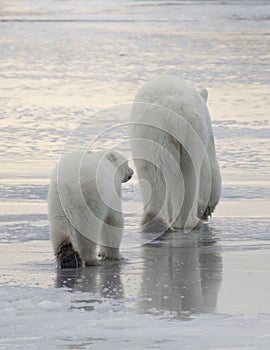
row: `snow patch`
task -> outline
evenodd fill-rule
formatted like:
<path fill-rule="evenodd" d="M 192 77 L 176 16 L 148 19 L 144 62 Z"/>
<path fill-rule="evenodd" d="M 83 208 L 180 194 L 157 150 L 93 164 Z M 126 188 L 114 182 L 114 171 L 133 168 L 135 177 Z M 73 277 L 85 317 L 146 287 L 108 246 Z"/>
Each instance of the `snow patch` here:
<path fill-rule="evenodd" d="M 123 302 L 111 299 L 101 298 L 97 301 L 98 296 L 92 293 L 75 292 L 71 294 L 66 288 L 58 289 L 50 288 L 44 289 L 25 287 L 11 287 L 2 285 L 0 293 L 0 306 L 1 310 L 0 321 L 0 348 L 57 349 L 62 347 L 85 348 L 90 349 L 110 343 L 110 350 L 128 349 L 179 349 L 179 347 L 187 349 L 269 349 L 270 339 L 269 331 L 270 327 L 270 315 L 259 315 L 254 317 L 207 314 L 188 317 L 183 320 L 175 319 L 173 313 L 167 311 L 163 315 L 143 314 L 137 314 L 136 309 L 130 309 L 128 299 Z M 88 311 L 87 306 L 92 305 L 92 311 Z M 81 303 L 81 307 L 77 306 Z"/>

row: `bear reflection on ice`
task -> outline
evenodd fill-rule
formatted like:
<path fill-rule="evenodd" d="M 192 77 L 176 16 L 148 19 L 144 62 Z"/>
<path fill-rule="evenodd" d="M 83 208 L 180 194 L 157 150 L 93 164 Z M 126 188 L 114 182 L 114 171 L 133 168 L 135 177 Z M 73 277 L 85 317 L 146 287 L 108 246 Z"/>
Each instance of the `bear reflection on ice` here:
<path fill-rule="evenodd" d="M 131 141 L 131 147 L 140 183 L 140 187 L 144 208 L 144 212 L 142 220 L 142 227 L 145 232 L 163 232 L 169 229 L 182 229 L 189 231 L 196 227 L 202 220 L 207 220 L 214 210 L 219 200 L 221 192 L 221 179 L 219 167 L 216 157 L 215 147 L 210 116 L 206 103 L 208 95 L 207 90 L 203 89 L 198 92 L 186 82 L 173 76 L 163 75 L 153 79 L 140 88 L 136 96 L 130 115 L 129 133 Z"/>
<path fill-rule="evenodd" d="M 121 184 L 129 180 L 133 176 L 133 171 L 128 165 L 128 161 L 119 153 L 115 151 L 107 151 L 92 152 L 74 151 L 62 157 L 52 173 L 49 190 L 48 203 L 51 238 L 59 268 L 72 268 L 84 265 L 94 265 L 98 263 L 96 257 L 96 246 L 100 245 L 100 256 L 104 259 L 120 259 L 119 249 L 124 223 L 121 202 Z"/>

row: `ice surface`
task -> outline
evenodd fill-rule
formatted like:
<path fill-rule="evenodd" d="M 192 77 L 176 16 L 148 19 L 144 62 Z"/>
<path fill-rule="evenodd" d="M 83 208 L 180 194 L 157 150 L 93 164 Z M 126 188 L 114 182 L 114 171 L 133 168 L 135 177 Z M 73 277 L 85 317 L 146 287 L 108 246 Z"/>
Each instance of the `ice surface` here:
<path fill-rule="evenodd" d="M 0 2 L 0 85 L 1 105 L 0 160 L 0 349 L 94 349 L 98 347 L 114 349 L 270 349 L 270 307 L 269 296 L 270 282 L 270 249 L 269 214 L 270 210 L 269 93 L 270 36 L 269 32 L 270 4 L 267 0 L 215 1 L 158 1 L 109 0 L 103 1 L 14 0 Z M 124 260 L 84 269 L 57 271 L 49 239 L 46 200 L 50 171 L 62 153 L 74 147 L 99 149 L 114 146 L 130 157 L 126 120 L 136 91 L 142 83 L 159 73 L 176 74 L 209 91 L 209 108 L 212 116 L 217 150 L 223 177 L 222 200 L 210 224 L 188 236 L 176 231 L 147 245 L 150 238 L 140 234 L 141 200 L 136 176 L 123 187 L 123 195 L 126 224 L 122 252 Z"/>
<path fill-rule="evenodd" d="M 155 348 L 162 349 L 179 349 L 179 347 L 187 349 L 266 349 L 269 345 L 269 334 L 270 320 L 268 316 L 260 315 L 254 317 L 219 315 L 196 315 L 192 320 L 184 322 L 175 321 L 170 314 L 165 313 L 158 316 L 137 314 L 133 308 L 129 309 L 129 302 L 123 303 L 110 299 L 96 301 L 97 296 L 93 294 L 76 292 L 71 294 L 67 290 L 47 288 L 48 289 L 7 287 L 0 293 L 1 315 L 1 326 L 0 330 L 1 338 L 0 345 L 2 349 L 20 348 L 35 349 L 39 348 L 46 349 L 71 349 L 104 347 L 108 346 L 112 349 L 141 349 L 151 349 Z M 92 311 L 87 311 L 90 305 Z"/>

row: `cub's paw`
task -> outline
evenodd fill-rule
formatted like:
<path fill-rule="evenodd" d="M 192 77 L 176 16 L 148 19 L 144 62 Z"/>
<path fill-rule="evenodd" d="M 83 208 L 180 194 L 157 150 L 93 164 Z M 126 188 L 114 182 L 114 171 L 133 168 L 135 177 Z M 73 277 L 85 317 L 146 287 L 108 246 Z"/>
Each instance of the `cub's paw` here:
<path fill-rule="evenodd" d="M 93 260 L 85 261 L 85 266 L 99 266 L 100 264 L 98 259 L 91 259 Z"/>
<path fill-rule="evenodd" d="M 100 248 L 99 257 L 104 260 L 118 260 L 122 259 L 122 256 L 121 256 L 118 248 L 115 248 L 107 247 L 104 246 Z"/>
<path fill-rule="evenodd" d="M 62 269 L 75 268 L 80 268 L 82 265 L 82 261 L 78 253 L 73 248 L 71 243 L 67 242 L 66 242 L 59 247 L 57 252 L 56 255 L 58 266 L 58 267 Z"/>

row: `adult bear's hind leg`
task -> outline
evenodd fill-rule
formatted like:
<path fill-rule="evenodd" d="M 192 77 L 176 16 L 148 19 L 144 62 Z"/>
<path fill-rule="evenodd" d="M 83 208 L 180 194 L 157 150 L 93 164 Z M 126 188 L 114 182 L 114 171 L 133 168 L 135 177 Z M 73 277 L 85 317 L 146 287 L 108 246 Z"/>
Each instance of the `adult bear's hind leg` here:
<path fill-rule="evenodd" d="M 150 210 L 151 211 L 145 211 L 143 218 L 141 222 L 142 230 L 143 232 L 152 233 L 163 233 L 169 229 L 169 225 L 170 224 L 166 223 L 165 217 L 164 220 L 158 213 L 156 214 Z"/>
<path fill-rule="evenodd" d="M 136 159 L 135 162 L 138 175 L 140 183 L 140 189 L 144 207 L 143 217 L 141 222 L 142 230 L 143 232 L 154 233 L 154 232 L 161 233 L 165 232 L 169 227 L 169 220 L 167 212 L 166 214 L 167 206 L 166 202 L 168 199 L 166 193 L 166 180 L 162 171 L 158 166 L 158 164 L 155 164 L 143 159 Z M 156 163 L 160 162 L 156 159 Z"/>

